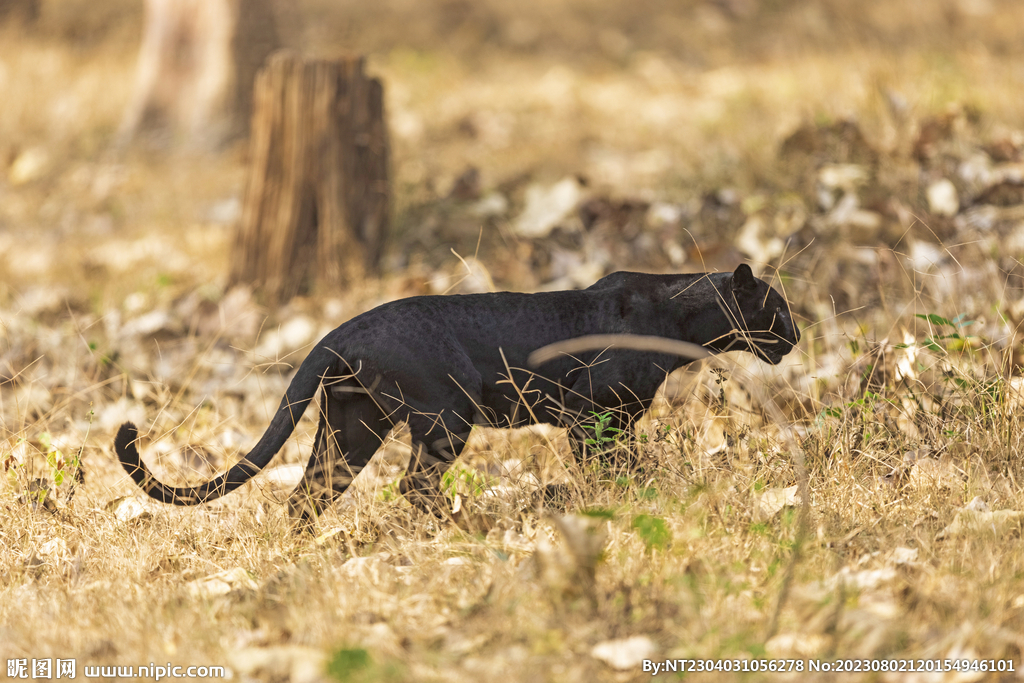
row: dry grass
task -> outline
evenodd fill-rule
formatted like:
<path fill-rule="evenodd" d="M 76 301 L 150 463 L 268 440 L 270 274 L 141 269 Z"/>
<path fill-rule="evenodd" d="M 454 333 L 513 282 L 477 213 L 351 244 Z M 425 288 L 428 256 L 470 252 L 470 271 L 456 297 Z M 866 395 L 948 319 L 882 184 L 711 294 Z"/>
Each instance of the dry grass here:
<path fill-rule="evenodd" d="M 130 93 L 133 13 L 86 40 L 52 12 L 35 36 L 6 31 L 0 39 L 0 161 L 0 463 L 0 658 L 76 657 L 79 664 L 227 665 L 245 678 L 313 681 L 329 670 L 343 680 L 646 680 L 638 665 L 615 671 L 595 646 L 643 635 L 654 658 L 986 658 L 1024 664 L 1024 594 L 1021 340 L 1023 231 L 1019 204 L 989 209 L 960 170 L 972 154 L 1012 135 L 1021 118 L 1017 4 L 984 2 L 848 3 L 837 0 L 787 13 L 771 2 L 613 5 L 599 2 L 433 4 L 353 3 L 346 16 L 309 1 L 311 48 L 329 53 L 343 37 L 387 82 L 398 217 L 394 251 L 418 250 L 379 280 L 265 311 L 243 292 L 223 292 L 232 200 L 240 196 L 245 167 L 241 148 L 203 157 L 143 149 L 115 159 L 104 150 Z M 408 449 L 397 434 L 353 493 L 321 520 L 319 539 L 291 534 L 280 502 L 311 444 L 313 409 L 270 473 L 217 503 L 190 510 L 143 504 L 111 454 L 112 433 L 124 418 L 144 426 L 143 456 L 166 478 L 206 479 L 257 440 L 304 348 L 336 324 L 387 299 L 425 290 L 464 267 L 449 252 L 474 253 L 482 223 L 443 197 L 469 164 L 513 206 L 485 226 L 480 258 L 503 288 L 533 288 L 550 282 L 521 260 L 558 249 L 516 238 L 510 228 L 528 185 L 582 172 L 592 197 L 631 197 L 676 205 L 685 217 L 657 249 L 683 246 L 686 270 L 736 265 L 735 239 L 752 217 L 764 222 L 758 245 L 775 236 L 793 238 L 785 255 L 768 257 L 799 316 L 805 340 L 778 369 L 739 357 L 672 378 L 650 416 L 638 426 L 641 466 L 627 472 L 602 463 L 574 464 L 558 430 L 479 430 L 451 479 L 462 509 L 454 522 L 425 519 L 392 492 Z M 827 126 L 854 116 L 879 159 L 827 159 L 871 168 L 853 191 L 879 221 L 839 223 L 814 195 L 819 161 L 780 159 L 781 141 L 804 121 Z M 939 176 L 953 178 L 964 204 L 956 219 L 929 214 L 925 190 Z M 536 487 L 551 482 L 569 484 L 568 515 L 534 506 Z M 931 119 L 952 121 L 932 158 L 916 161 L 913 148 Z M 805 534 L 793 494 L 801 455 L 809 476 Z M 18 157 L 39 149 L 41 169 L 26 183 L 9 176 Z M 732 187 L 739 199 L 718 206 L 707 197 Z M 782 406 L 783 422 L 766 412 L 765 395 Z M 94 4 L 65 3 L 72 18 Z M 382 18 L 406 11 L 401 30 Z M 72 486 L 77 456 L 86 481 Z M 916 678 L 977 680 L 974 675 Z"/>

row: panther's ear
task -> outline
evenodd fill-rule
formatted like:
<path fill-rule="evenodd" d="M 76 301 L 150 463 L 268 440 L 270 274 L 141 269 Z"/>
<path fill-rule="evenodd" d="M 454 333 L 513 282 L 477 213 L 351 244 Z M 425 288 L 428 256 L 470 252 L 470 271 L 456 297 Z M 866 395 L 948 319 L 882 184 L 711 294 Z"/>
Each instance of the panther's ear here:
<path fill-rule="evenodd" d="M 751 268 L 746 264 L 740 264 L 733 273 L 732 286 L 734 291 L 751 291 L 756 289 L 756 279 L 753 274 Z"/>

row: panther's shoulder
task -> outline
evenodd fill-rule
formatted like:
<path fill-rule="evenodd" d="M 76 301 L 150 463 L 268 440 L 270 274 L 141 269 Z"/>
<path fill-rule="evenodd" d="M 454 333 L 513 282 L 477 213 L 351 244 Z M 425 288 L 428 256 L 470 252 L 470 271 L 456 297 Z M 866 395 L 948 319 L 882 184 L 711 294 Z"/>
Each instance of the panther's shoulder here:
<path fill-rule="evenodd" d="M 624 271 L 616 271 L 601 278 L 585 289 L 588 291 L 596 291 L 620 287 L 634 279 L 642 274 Z"/>
<path fill-rule="evenodd" d="M 617 271 L 602 278 L 589 287 L 585 291 L 602 292 L 623 291 L 621 292 L 644 294 L 665 293 L 672 295 L 703 280 L 710 283 L 730 275 L 726 273 L 695 273 L 673 274 L 654 274 L 624 271 Z"/>

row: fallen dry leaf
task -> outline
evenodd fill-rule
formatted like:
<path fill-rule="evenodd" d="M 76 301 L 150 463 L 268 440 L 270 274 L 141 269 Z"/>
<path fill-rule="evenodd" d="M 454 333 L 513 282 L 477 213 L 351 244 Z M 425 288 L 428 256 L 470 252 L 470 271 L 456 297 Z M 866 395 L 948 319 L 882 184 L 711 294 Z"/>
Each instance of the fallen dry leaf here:
<path fill-rule="evenodd" d="M 62 561 L 68 557 L 68 550 L 65 541 L 59 537 L 55 537 L 41 544 L 38 548 L 38 554 L 52 561 Z"/>
<path fill-rule="evenodd" d="M 373 555 L 365 557 L 353 557 L 346 561 L 339 569 L 340 574 L 353 580 L 364 582 L 377 587 L 387 587 L 392 585 L 396 582 L 398 577 L 394 567 Z"/>
<path fill-rule="evenodd" d="M 657 651 L 657 647 L 648 636 L 635 636 L 630 638 L 604 641 L 594 646 L 591 650 L 591 656 L 603 662 L 612 668 L 621 671 L 639 669 L 644 659 L 651 659 Z"/>
<path fill-rule="evenodd" d="M 549 187 L 531 185 L 526 190 L 524 210 L 514 222 L 515 232 L 524 237 L 543 237 L 548 234 L 577 207 L 582 196 L 582 190 L 576 178 L 568 177 Z"/>
<path fill-rule="evenodd" d="M 997 536 L 1008 535 L 1015 532 L 1019 532 L 1024 521 L 1024 512 L 1011 510 L 981 511 L 965 508 L 959 511 L 955 519 L 936 536 L 936 540 L 958 537 L 964 535 L 976 535 L 991 534 Z"/>
<path fill-rule="evenodd" d="M 221 596 L 233 592 L 255 591 L 258 587 L 256 583 L 245 569 L 241 567 L 236 567 L 196 580 L 189 583 L 189 591 L 192 596 L 210 598 Z"/>
<path fill-rule="evenodd" d="M 919 552 L 917 548 L 896 547 L 892 552 L 890 559 L 894 565 L 909 565 L 916 564 Z"/>
<path fill-rule="evenodd" d="M 152 514 L 145 505 L 137 496 L 133 495 L 114 499 L 106 505 L 106 510 L 113 513 L 116 518 L 122 522 L 140 521 L 152 518 Z"/>
<path fill-rule="evenodd" d="M 765 489 L 759 494 L 754 518 L 759 522 L 771 519 L 785 507 L 792 507 L 801 503 L 797 484 L 789 487 Z"/>
<path fill-rule="evenodd" d="M 833 576 L 830 583 L 834 586 L 842 582 L 847 588 L 862 591 L 872 590 L 896 578 L 896 571 L 892 568 L 886 568 L 870 570 L 862 570 L 856 571 L 849 567 L 845 567 Z"/>

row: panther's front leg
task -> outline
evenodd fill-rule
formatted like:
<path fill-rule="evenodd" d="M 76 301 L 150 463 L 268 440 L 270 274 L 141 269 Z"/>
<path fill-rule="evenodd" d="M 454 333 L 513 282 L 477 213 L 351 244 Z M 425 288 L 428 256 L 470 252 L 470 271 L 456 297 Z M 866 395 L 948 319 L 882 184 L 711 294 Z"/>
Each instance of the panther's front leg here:
<path fill-rule="evenodd" d="M 581 464 L 591 462 L 596 458 L 603 462 L 632 470 L 638 460 L 637 444 L 631 437 L 632 427 L 638 415 L 630 414 L 620 407 L 597 410 L 578 416 L 568 431 L 569 439 L 576 461 Z"/>
<path fill-rule="evenodd" d="M 630 470 L 638 460 L 637 445 L 630 437 L 632 425 L 648 408 L 657 385 L 651 390 L 646 381 L 643 386 L 633 389 L 626 383 L 628 375 L 622 376 L 610 371 L 609 364 L 597 366 L 574 382 L 565 404 L 564 418 L 575 457 L 579 463 L 589 462 L 595 457 Z"/>

